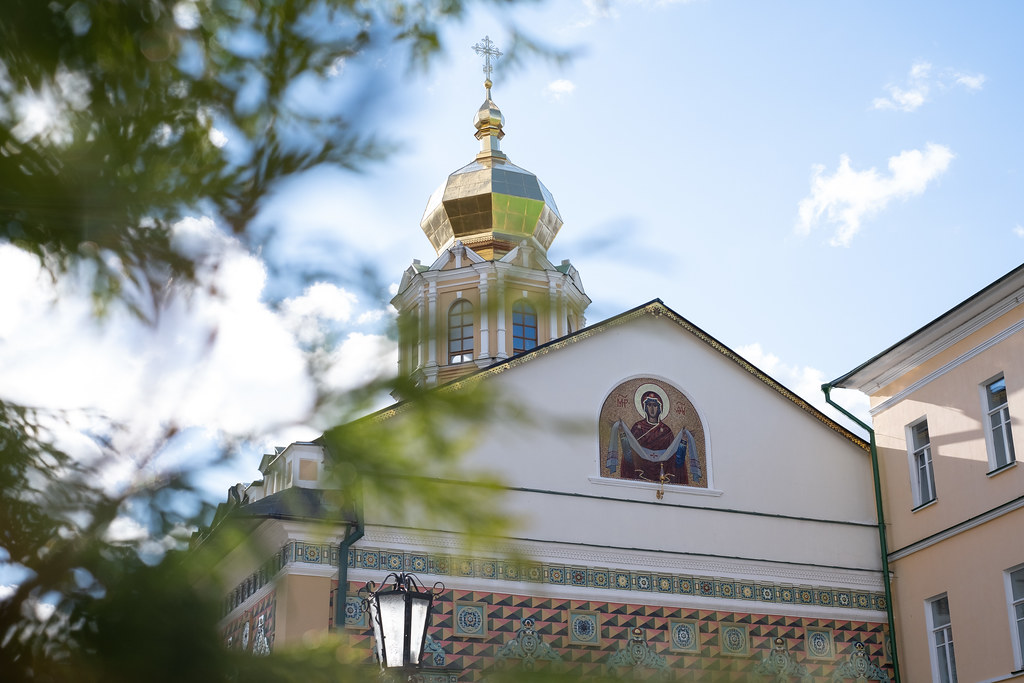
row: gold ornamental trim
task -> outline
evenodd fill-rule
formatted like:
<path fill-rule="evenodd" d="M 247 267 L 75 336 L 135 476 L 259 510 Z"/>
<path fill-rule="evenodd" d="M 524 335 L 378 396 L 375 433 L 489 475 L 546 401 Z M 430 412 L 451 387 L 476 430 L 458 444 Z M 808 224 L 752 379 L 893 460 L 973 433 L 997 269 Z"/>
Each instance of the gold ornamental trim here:
<path fill-rule="evenodd" d="M 500 374 L 609 330 L 646 316 L 663 317 L 671 321 L 738 365 L 746 372 L 834 432 L 866 452 L 870 450 L 868 442 L 847 429 L 731 349 L 665 305 L 659 298 L 641 306 L 540 346 L 526 353 L 501 361 L 494 365 L 438 387 L 437 391 L 460 391 L 488 377 Z M 391 418 L 406 410 L 406 403 L 400 403 L 369 417 L 376 421 L 383 421 Z"/>

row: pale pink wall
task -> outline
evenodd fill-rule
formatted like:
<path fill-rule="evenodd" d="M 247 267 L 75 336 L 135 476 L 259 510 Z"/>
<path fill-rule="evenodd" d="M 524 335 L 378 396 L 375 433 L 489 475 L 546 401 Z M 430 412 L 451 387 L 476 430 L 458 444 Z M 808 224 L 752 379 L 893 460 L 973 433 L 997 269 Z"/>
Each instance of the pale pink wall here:
<path fill-rule="evenodd" d="M 328 627 L 331 581 L 330 577 L 287 575 L 280 581 L 277 593 L 275 646 L 279 647 L 300 643 L 306 634 L 317 635 L 325 633 Z"/>
<path fill-rule="evenodd" d="M 958 677 L 962 681 L 980 681 L 1007 675 L 1015 668 L 1003 572 L 1024 562 L 1024 508 L 1013 512 L 901 559 L 891 564 L 895 577 L 893 588 L 897 619 L 899 655 L 904 680 L 913 682 L 931 680 L 927 623 L 925 617 L 925 601 L 944 592 L 948 596 Z"/>

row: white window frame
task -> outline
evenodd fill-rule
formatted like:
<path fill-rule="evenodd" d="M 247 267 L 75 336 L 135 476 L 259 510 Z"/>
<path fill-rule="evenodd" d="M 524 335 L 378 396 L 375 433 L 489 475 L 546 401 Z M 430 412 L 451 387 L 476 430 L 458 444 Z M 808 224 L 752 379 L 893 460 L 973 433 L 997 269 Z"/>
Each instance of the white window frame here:
<path fill-rule="evenodd" d="M 927 425 L 927 417 L 923 417 L 909 424 L 905 428 L 907 451 L 914 505 L 915 509 L 933 502 L 937 499 L 933 456 L 931 442 L 931 435 L 929 430 L 929 439 L 926 445 L 918 447 L 914 437 L 914 429 L 923 423 Z M 926 459 L 929 480 L 931 488 L 930 497 L 926 498 L 925 492 L 921 490 L 919 473 L 918 454 L 922 450 Z"/>
<path fill-rule="evenodd" d="M 927 628 L 928 647 L 932 670 L 932 680 L 936 683 L 942 683 L 944 679 L 940 678 L 940 659 L 936 637 L 942 631 L 945 649 L 943 658 L 949 669 L 949 683 L 957 683 L 954 640 L 952 634 L 951 618 L 952 614 L 948 602 L 948 594 L 943 593 L 935 596 L 925 601 L 925 613 Z M 950 623 L 936 625 L 933 614 L 933 605 L 941 600 L 946 600 L 947 609 L 950 613 Z"/>
<path fill-rule="evenodd" d="M 1024 670 L 1024 634 L 1022 634 L 1022 626 L 1018 624 L 1018 618 L 1016 612 L 1018 606 L 1024 607 L 1024 594 L 1015 600 L 1013 595 L 1012 584 L 1012 575 L 1018 573 L 1024 573 L 1024 563 L 1004 571 L 1004 579 L 1007 601 L 1010 630 L 1013 649 L 1015 671 Z M 1024 621 L 1024 615 L 1020 618 Z"/>
<path fill-rule="evenodd" d="M 475 337 L 476 333 L 475 314 L 473 303 L 460 297 L 451 304 L 448 310 L 447 321 L 448 334 L 446 355 L 448 364 L 453 365 L 473 361 L 475 352 Z M 458 316 L 458 325 L 453 326 L 453 313 Z M 451 349 L 453 342 L 458 342 L 459 348 L 455 350 Z M 452 334 L 458 334 L 454 339 Z M 466 336 L 467 329 L 470 334 Z"/>
<path fill-rule="evenodd" d="M 1005 374 L 1001 372 L 979 385 L 982 413 L 982 420 L 989 463 L 989 471 L 993 472 L 1008 467 L 1016 462 L 1014 451 L 1010 416 L 1008 406 L 1008 391 L 1007 395 L 1007 402 L 995 408 L 989 408 L 989 388 L 992 384 L 1001 380 L 1005 381 Z M 1004 415 L 1001 422 L 1004 451 L 1009 459 L 1002 463 L 997 462 L 995 442 L 996 437 L 991 421 L 992 414 L 1000 412 Z"/>

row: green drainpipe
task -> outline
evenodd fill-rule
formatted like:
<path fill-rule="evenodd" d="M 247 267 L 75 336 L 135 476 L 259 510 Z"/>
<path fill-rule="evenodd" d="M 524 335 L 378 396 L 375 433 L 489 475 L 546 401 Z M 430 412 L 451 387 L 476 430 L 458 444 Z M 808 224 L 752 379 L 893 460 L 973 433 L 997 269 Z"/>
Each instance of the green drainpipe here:
<path fill-rule="evenodd" d="M 869 436 L 870 451 L 879 535 L 884 591 L 886 603 L 886 609 L 891 645 L 891 659 L 894 671 L 894 683 L 900 683 L 900 673 L 897 650 L 897 643 L 894 617 L 887 544 L 875 433 L 873 429 L 831 399 L 830 394 L 833 385 L 826 383 L 821 386 L 827 403 L 855 422 L 868 432 Z"/>
<path fill-rule="evenodd" d="M 338 586 L 335 603 L 335 629 L 343 629 L 345 622 L 345 605 L 347 598 L 347 558 L 349 548 L 364 536 L 364 529 L 361 519 L 357 519 L 355 525 L 347 528 L 346 533 L 339 546 L 339 559 Z"/>

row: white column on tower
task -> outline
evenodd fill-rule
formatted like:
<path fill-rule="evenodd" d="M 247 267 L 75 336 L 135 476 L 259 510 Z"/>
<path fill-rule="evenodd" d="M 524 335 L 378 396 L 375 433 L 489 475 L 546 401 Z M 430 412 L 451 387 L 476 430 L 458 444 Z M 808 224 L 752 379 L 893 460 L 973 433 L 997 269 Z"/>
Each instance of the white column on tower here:
<path fill-rule="evenodd" d="M 421 368 L 425 364 L 427 356 L 426 342 L 429 336 L 428 322 L 426 316 L 426 304 L 425 302 L 426 290 L 424 287 L 417 298 L 417 307 L 416 332 L 417 336 L 415 349 L 414 370 Z"/>
<path fill-rule="evenodd" d="M 479 281 L 480 303 L 479 309 L 480 327 L 480 345 L 478 359 L 482 361 L 488 360 L 490 356 L 489 347 L 489 325 L 490 311 L 488 303 L 488 269 L 485 267 L 479 271 Z"/>
<path fill-rule="evenodd" d="M 497 269 L 496 273 L 497 295 L 496 317 L 497 321 L 497 350 L 496 357 L 500 359 L 508 358 L 506 347 L 505 300 L 505 290 L 504 275 L 502 269 Z"/>
<path fill-rule="evenodd" d="M 557 285 L 554 279 L 549 277 L 549 300 L 548 304 L 550 313 L 549 318 L 549 341 L 560 336 L 558 332 L 558 290 Z"/>
<path fill-rule="evenodd" d="M 437 365 L 437 338 L 439 329 L 437 313 L 437 295 L 436 282 L 431 280 L 428 285 L 427 297 L 428 305 L 428 321 L 427 364 L 428 367 Z"/>

